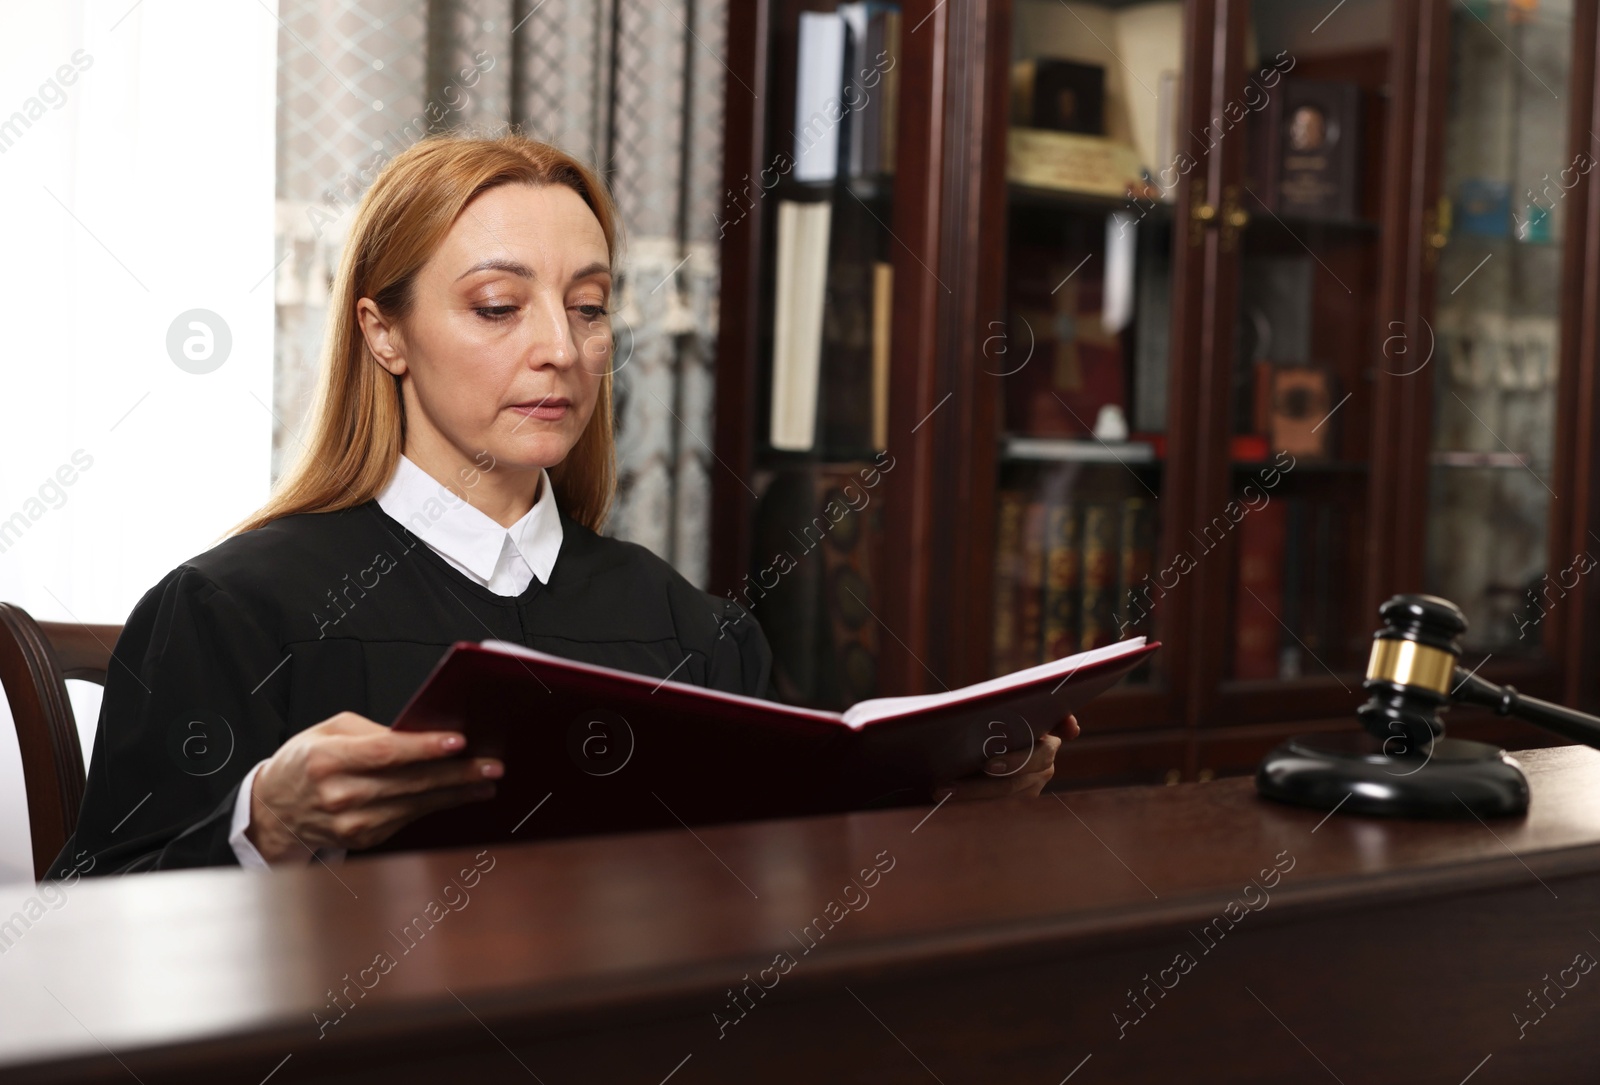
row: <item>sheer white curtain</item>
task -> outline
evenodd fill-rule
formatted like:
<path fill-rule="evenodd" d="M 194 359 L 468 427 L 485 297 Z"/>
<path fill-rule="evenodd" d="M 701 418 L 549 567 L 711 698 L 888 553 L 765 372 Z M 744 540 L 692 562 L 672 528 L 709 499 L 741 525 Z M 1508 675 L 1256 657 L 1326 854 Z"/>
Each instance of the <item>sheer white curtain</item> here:
<path fill-rule="evenodd" d="M 274 149 L 277 1 L 218 3 L 213 0 L 56 0 L 0 5 L 0 207 L 4 207 L 0 272 L 0 599 L 24 605 L 37 619 L 121 623 L 143 592 L 175 565 L 203 550 L 263 500 L 269 487 L 273 389 Z M 11 718 L 0 701 L 0 881 L 32 876 L 24 794 Z M 74 689 L 87 758 L 98 698 Z"/>

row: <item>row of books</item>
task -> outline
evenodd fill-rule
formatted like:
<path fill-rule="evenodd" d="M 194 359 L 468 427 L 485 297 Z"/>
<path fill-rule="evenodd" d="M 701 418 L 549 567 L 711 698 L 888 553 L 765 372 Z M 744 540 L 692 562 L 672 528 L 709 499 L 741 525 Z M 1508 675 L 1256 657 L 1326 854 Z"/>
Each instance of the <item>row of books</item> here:
<path fill-rule="evenodd" d="M 818 449 L 835 458 L 858 456 L 887 446 L 889 362 L 893 280 L 883 229 L 860 203 L 783 201 L 779 202 L 769 432 L 769 442 L 774 449 L 801 453 Z"/>
<path fill-rule="evenodd" d="M 1158 530 L 1153 500 L 1141 497 L 1076 501 L 1011 487 L 998 493 L 992 673 L 1003 674 L 1151 631 L 1151 609 L 1163 592 L 1152 586 Z M 1335 505 L 1327 500 L 1281 495 L 1245 515 L 1236 528 L 1232 675 L 1237 680 L 1292 679 L 1321 664 L 1338 668 L 1356 662 L 1343 634 L 1348 623 L 1335 588 L 1344 559 Z"/>
<path fill-rule="evenodd" d="M 1241 680 L 1288 680 L 1325 667 L 1340 668 L 1358 663 L 1342 633 L 1349 625 L 1336 586 L 1344 581 L 1338 509 L 1327 499 L 1282 495 L 1244 516 L 1236 529 L 1238 550 L 1234 606 L 1233 678 Z M 1365 641 L 1359 630 L 1354 637 L 1357 652 Z"/>
<path fill-rule="evenodd" d="M 893 173 L 896 142 L 896 114 L 900 77 L 898 62 L 901 21 L 899 5 L 878 0 L 858 0 L 838 4 L 836 11 L 802 11 L 799 16 L 794 136 L 794 177 L 801 181 L 830 181 L 842 176 L 865 177 Z"/>
<path fill-rule="evenodd" d="M 1002 674 L 1149 632 L 1149 615 L 1138 590 L 1153 570 L 1157 534 L 1154 501 L 1141 497 L 1076 502 L 1069 498 L 1043 497 L 1018 489 L 1005 489 L 998 493 L 993 640 L 993 672 Z"/>
<path fill-rule="evenodd" d="M 860 456 L 887 445 L 889 348 L 893 279 L 885 219 L 854 194 L 844 197 L 835 186 L 777 201 L 774 310 L 768 444 L 780 452 L 816 452 L 832 460 Z M 838 4 L 837 10 L 799 12 L 793 177 L 800 182 L 833 182 L 892 173 L 895 145 L 894 112 L 898 96 L 900 15 L 898 5 L 868 0 Z"/>
<path fill-rule="evenodd" d="M 842 463 L 787 465 L 776 470 L 755 506 L 750 569 L 730 594 L 760 623 L 773 654 L 772 683 L 779 698 L 789 703 L 839 709 L 877 694 L 878 623 L 872 614 L 880 612 L 883 503 L 877 499 L 893 459 Z"/>

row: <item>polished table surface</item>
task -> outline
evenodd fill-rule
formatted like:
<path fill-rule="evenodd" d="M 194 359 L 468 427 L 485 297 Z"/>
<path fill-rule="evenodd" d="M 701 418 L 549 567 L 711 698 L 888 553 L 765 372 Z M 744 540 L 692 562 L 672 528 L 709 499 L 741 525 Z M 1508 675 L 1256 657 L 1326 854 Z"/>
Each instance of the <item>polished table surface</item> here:
<path fill-rule="evenodd" d="M 1279 806 L 1257 798 L 1248 780 L 1056 794 L 1014 803 L 972 803 L 448 852 L 377 856 L 293 871 L 206 870 L 81 880 L 52 903 L 29 884 L 0 886 L 0 916 L 34 916 L 0 931 L 0 1081 L 543 1081 L 1037 1081 L 1042 1083 L 1157 1081 L 1595 1081 L 1600 1072 L 1600 976 L 1573 962 L 1600 960 L 1600 751 L 1567 747 L 1518 753 L 1533 786 L 1531 813 L 1513 821 L 1386 821 Z"/>

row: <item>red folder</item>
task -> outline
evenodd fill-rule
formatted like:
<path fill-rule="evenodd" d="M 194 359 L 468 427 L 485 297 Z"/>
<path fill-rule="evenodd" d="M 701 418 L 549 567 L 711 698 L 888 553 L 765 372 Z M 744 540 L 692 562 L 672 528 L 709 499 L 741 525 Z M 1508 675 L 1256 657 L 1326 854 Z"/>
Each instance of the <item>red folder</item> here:
<path fill-rule="evenodd" d="M 575 661 L 499 641 L 455 643 L 391 726 L 400 731 L 456 730 L 467 736 L 466 756 L 494 756 L 506 763 L 496 798 L 426 815 L 391 836 L 382 850 L 453 846 L 803 815 L 929 802 L 935 785 L 980 772 L 989 758 L 1025 748 L 1124 676 L 1160 646 L 1136 638 L 945 693 L 861 701 L 843 713 L 813 710 Z"/>

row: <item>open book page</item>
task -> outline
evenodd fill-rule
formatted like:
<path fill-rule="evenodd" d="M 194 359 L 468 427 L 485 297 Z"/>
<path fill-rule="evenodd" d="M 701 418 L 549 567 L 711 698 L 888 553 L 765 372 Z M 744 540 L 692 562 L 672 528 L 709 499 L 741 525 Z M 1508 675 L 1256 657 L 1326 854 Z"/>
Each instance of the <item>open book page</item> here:
<path fill-rule="evenodd" d="M 965 701 L 1020 686 L 1041 678 L 1067 678 L 1082 668 L 1108 660 L 1114 660 L 1144 647 L 1147 638 L 1141 636 L 1031 667 L 955 690 L 941 693 L 872 699 L 858 702 L 843 713 L 843 719 L 850 726 L 857 729 L 877 720 L 917 713 L 955 702 Z"/>
<path fill-rule="evenodd" d="M 783 702 L 728 692 L 686 682 L 654 678 L 631 672 L 556 656 L 512 642 L 488 638 L 478 644 L 482 648 L 506 654 L 547 663 L 559 668 L 598 675 L 628 683 L 653 693 L 665 688 L 679 691 L 691 696 L 726 702 L 744 704 L 771 714 L 822 721 L 836 724 L 845 722 L 840 713 L 788 704 Z"/>

